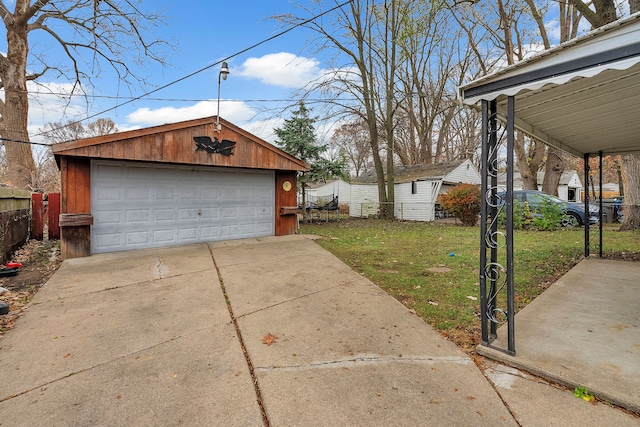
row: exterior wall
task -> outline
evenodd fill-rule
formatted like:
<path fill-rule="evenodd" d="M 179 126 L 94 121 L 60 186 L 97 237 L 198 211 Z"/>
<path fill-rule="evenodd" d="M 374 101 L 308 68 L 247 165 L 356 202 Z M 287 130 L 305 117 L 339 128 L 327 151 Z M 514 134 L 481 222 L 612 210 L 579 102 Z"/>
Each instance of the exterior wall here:
<path fill-rule="evenodd" d="M 445 176 L 443 180 L 450 183 L 467 183 L 481 185 L 481 176 L 477 169 L 473 165 L 470 160 L 466 160 L 451 172 Z"/>
<path fill-rule="evenodd" d="M 379 202 L 377 184 L 351 184 L 351 201 L 349 204 L 349 212 L 351 217 L 367 217 L 378 214 L 379 208 Z"/>
<path fill-rule="evenodd" d="M 430 221 L 434 219 L 435 210 L 434 207 L 435 205 L 432 199 L 432 185 L 433 181 L 416 181 L 416 194 L 412 194 L 413 183 L 412 182 L 397 184 L 395 188 L 395 217 L 402 220 L 423 221 Z"/>
<path fill-rule="evenodd" d="M 69 157 L 60 157 L 60 163 L 62 196 L 61 209 L 62 214 L 91 214 L 91 209 L 90 203 L 91 173 L 90 159 Z"/>
<path fill-rule="evenodd" d="M 395 204 L 394 214 L 396 218 L 404 220 L 425 221 L 432 221 L 435 217 L 435 202 L 432 198 L 432 193 L 433 185 L 439 181 L 416 181 L 417 190 L 416 194 L 412 194 L 412 182 L 395 184 Z M 378 214 L 379 208 L 377 186 L 373 184 L 351 184 L 351 193 L 350 216 L 355 217 L 366 217 Z"/>
<path fill-rule="evenodd" d="M 92 222 L 91 211 L 91 166 L 90 159 L 70 157 L 60 157 L 61 184 L 61 217 L 68 216 L 73 217 L 71 223 L 61 219 L 60 225 L 61 229 L 61 255 L 63 259 L 90 256 L 90 226 Z"/>
<path fill-rule="evenodd" d="M 298 232 L 297 209 L 297 202 L 296 198 L 297 192 L 297 184 L 296 179 L 297 173 L 294 171 L 276 171 L 275 178 L 275 236 L 294 234 Z"/>

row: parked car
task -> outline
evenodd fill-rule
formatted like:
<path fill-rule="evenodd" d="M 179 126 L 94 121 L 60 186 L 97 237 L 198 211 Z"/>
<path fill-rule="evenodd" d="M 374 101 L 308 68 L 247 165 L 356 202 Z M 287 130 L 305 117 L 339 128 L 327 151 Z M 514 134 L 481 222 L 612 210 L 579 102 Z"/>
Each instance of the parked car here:
<path fill-rule="evenodd" d="M 563 226 L 570 226 L 575 225 L 580 226 L 584 225 L 587 220 L 587 216 L 584 209 L 584 203 L 572 202 L 565 202 L 556 196 L 550 195 L 539 191 L 531 190 L 518 190 L 513 192 L 514 196 L 514 200 L 523 204 L 526 202 L 530 210 L 539 215 L 536 211 L 539 206 L 546 202 L 550 202 L 561 206 L 567 215 L 563 221 Z M 599 220 L 599 207 L 590 203 L 589 209 L 588 220 L 589 224 L 596 224 Z M 497 195 L 502 200 L 504 200 L 506 193 L 502 192 Z"/>

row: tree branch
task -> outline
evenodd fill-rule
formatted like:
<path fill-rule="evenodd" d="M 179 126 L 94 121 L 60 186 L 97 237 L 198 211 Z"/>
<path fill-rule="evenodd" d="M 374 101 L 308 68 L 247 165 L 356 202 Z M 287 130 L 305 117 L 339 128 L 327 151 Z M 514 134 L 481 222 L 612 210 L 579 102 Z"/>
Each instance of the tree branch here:
<path fill-rule="evenodd" d="M 3 1 L 0 1 L 0 17 L 4 22 L 6 27 L 12 26 L 15 20 L 14 17 L 11 13 L 7 8 Z"/>
<path fill-rule="evenodd" d="M 45 6 L 49 3 L 50 0 L 38 0 L 32 5 L 27 8 L 24 13 L 18 16 L 18 19 L 16 20 L 16 24 L 21 25 L 27 25 L 28 21 Z"/>
<path fill-rule="evenodd" d="M 589 8 L 589 6 L 580 0 L 568 0 L 570 4 L 572 4 L 585 18 L 591 24 L 593 28 L 597 28 L 603 25 L 602 18 L 595 12 Z"/>

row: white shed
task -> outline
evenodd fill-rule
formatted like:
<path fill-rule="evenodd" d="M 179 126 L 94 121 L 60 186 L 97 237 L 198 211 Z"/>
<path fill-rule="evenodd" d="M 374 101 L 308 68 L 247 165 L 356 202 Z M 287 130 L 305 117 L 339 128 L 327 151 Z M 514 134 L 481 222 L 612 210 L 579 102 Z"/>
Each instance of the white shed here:
<path fill-rule="evenodd" d="M 481 181 L 480 173 L 470 160 L 447 162 L 436 164 L 401 166 L 395 166 L 395 196 L 394 213 L 396 218 L 406 220 L 431 221 L 436 218 L 437 197 L 441 194 L 446 193 L 448 189 L 460 183 L 469 183 L 479 185 Z M 350 216 L 357 217 L 365 217 L 377 215 L 380 207 L 375 172 L 369 172 L 353 180 L 351 186 Z"/>

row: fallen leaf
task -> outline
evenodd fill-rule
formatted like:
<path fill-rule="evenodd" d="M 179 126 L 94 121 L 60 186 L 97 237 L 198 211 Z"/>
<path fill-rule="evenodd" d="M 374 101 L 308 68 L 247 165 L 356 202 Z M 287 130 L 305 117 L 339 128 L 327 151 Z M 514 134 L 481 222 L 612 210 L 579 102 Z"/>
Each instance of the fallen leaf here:
<path fill-rule="evenodd" d="M 472 296 L 469 296 L 465 297 L 471 300 L 475 301 L 479 298 Z"/>
<path fill-rule="evenodd" d="M 278 337 L 270 333 L 268 333 L 268 334 L 264 336 L 262 340 L 263 344 L 265 344 L 269 346 L 273 343 L 277 341 L 276 340 Z"/>
<path fill-rule="evenodd" d="M 429 301 L 428 302 L 429 304 L 434 306 L 438 306 L 438 303 L 437 302 Z"/>

